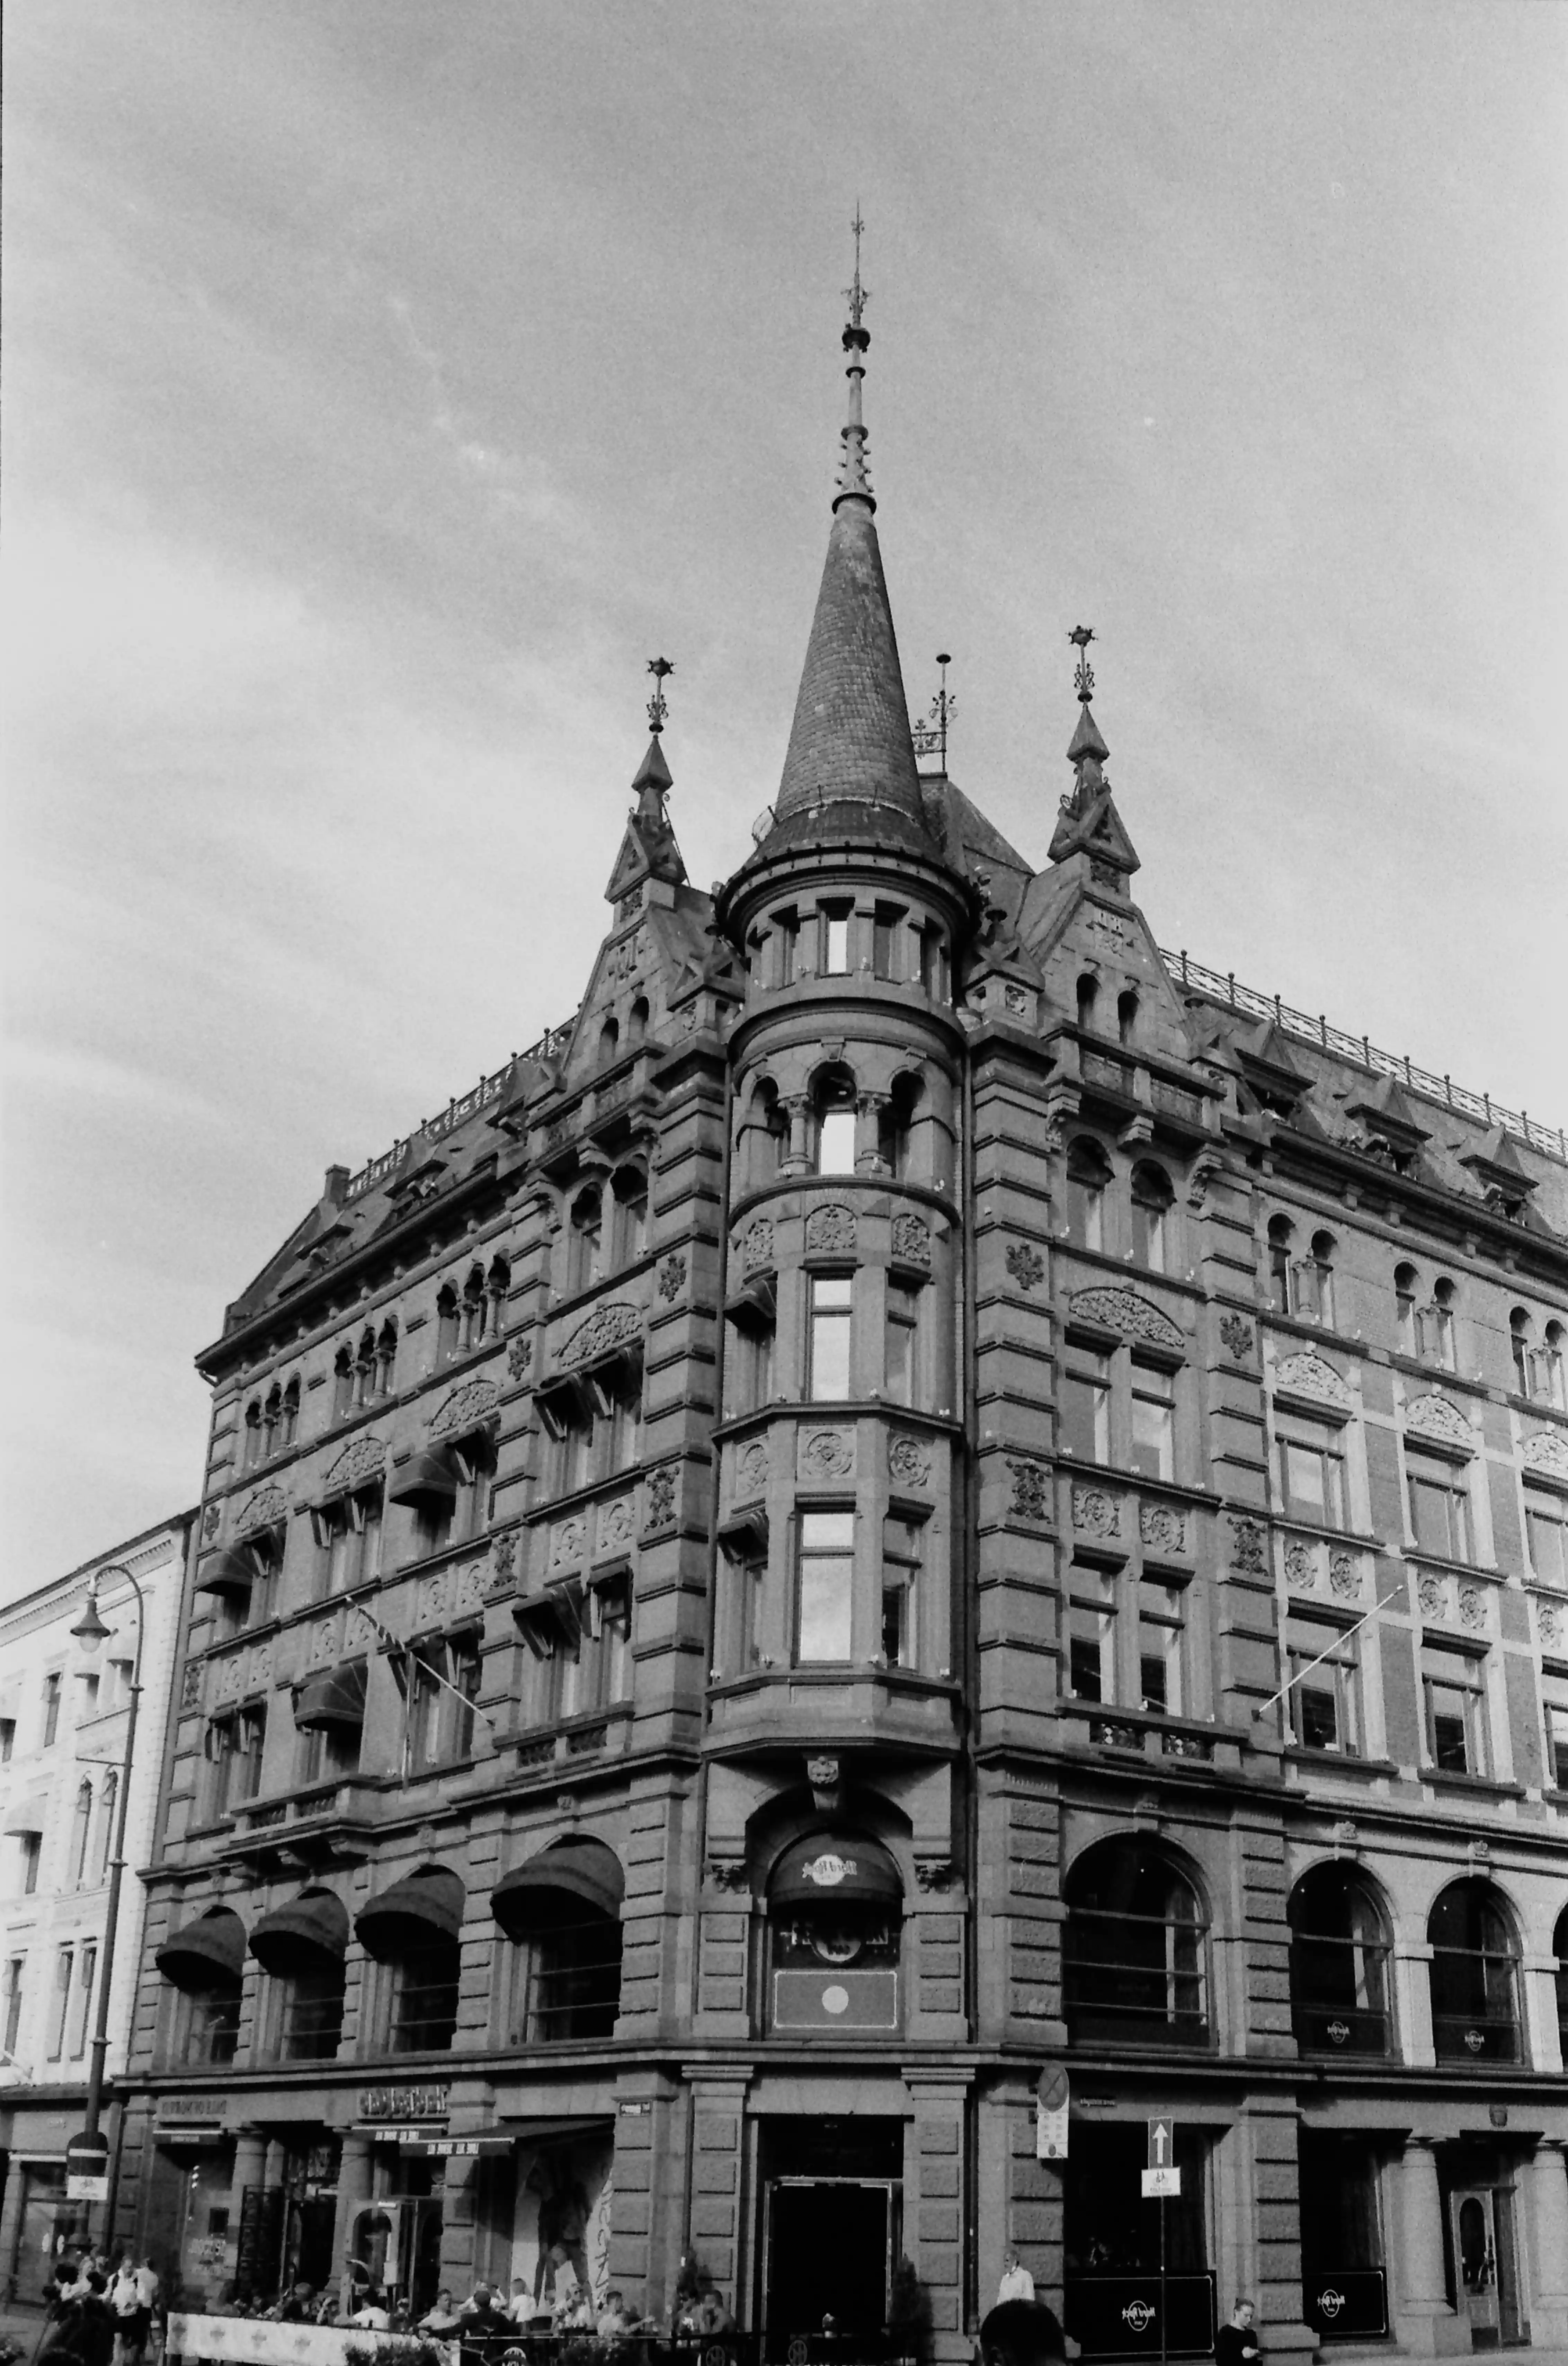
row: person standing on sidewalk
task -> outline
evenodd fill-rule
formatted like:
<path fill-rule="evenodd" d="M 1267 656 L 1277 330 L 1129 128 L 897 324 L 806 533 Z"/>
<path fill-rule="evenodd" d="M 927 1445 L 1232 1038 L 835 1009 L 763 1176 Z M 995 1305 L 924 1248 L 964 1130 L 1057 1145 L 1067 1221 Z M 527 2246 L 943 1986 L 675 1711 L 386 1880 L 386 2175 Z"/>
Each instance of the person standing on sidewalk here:
<path fill-rule="evenodd" d="M 1248 2298 L 1237 2297 L 1230 2321 L 1219 2329 L 1215 2349 L 1216 2366 L 1260 2366 L 1261 2349 L 1258 2337 L 1253 2328 L 1254 2304 Z"/>

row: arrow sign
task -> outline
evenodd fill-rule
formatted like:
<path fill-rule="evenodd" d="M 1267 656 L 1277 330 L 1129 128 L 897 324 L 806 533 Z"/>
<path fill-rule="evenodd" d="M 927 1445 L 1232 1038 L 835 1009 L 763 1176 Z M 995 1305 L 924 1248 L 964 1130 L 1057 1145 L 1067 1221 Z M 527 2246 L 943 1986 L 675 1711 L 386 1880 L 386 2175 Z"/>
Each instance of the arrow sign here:
<path fill-rule="evenodd" d="M 1162 2169 L 1172 2166 L 1174 2151 L 1174 2123 L 1164 2119 L 1150 2119 L 1147 2124 L 1147 2167 L 1152 2169 Z"/>

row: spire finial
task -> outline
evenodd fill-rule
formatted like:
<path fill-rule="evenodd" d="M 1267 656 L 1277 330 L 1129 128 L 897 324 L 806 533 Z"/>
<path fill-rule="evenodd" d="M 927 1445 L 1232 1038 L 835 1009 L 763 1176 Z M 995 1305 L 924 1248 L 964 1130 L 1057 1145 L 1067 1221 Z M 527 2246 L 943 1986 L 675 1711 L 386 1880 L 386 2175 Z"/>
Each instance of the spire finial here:
<path fill-rule="evenodd" d="M 871 339 L 863 323 L 863 310 L 870 299 L 861 278 L 861 241 L 864 227 L 858 203 L 852 227 L 856 245 L 852 283 L 845 292 L 851 318 L 842 333 L 842 345 L 848 356 L 846 373 L 849 382 L 848 421 L 841 433 L 844 449 L 833 506 L 836 511 L 842 501 L 852 497 L 863 501 L 872 512 L 876 508 L 867 471 L 866 439 L 862 412 L 862 384 L 864 374 L 864 357 Z"/>
<path fill-rule="evenodd" d="M 956 698 L 946 689 L 946 670 L 952 660 L 949 653 L 938 653 L 936 660 L 940 670 L 939 690 L 931 702 L 927 721 L 912 726 L 912 740 L 917 758 L 937 755 L 942 774 L 945 775 L 949 722 L 956 708 Z"/>
<path fill-rule="evenodd" d="M 863 310 L 870 298 L 870 291 L 863 288 L 861 278 L 861 241 L 864 227 L 857 197 L 856 214 L 851 225 L 855 243 L 854 273 L 851 287 L 844 291 L 850 310 L 851 324 L 857 331 L 861 328 Z"/>
<path fill-rule="evenodd" d="M 1094 677 L 1088 657 L 1088 648 L 1096 637 L 1092 628 L 1079 625 L 1071 630 L 1067 637 L 1079 652 L 1075 672 L 1075 685 L 1080 704 L 1088 705 L 1094 691 Z"/>
<path fill-rule="evenodd" d="M 673 663 L 660 656 L 648 661 L 647 671 L 655 677 L 655 690 L 648 704 L 648 715 L 650 729 L 657 738 L 667 719 L 668 709 L 663 692 L 664 681 L 675 671 Z"/>

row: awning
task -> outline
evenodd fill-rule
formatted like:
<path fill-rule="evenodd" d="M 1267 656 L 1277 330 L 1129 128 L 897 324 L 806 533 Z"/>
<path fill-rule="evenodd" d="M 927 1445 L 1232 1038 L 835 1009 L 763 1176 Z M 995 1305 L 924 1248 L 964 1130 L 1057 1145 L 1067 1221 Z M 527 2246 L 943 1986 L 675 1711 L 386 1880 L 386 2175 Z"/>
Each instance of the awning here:
<path fill-rule="evenodd" d="M 895 1861 L 883 1844 L 863 1834 L 818 1832 L 792 1844 L 780 1858 L 769 1887 L 769 1905 L 902 1904 L 903 1884 Z"/>
<path fill-rule="evenodd" d="M 416 1454 L 407 1465 L 394 1475 L 387 1490 L 388 1500 L 394 1503 L 414 1503 L 456 1499 L 458 1482 L 447 1453 L 442 1449 L 427 1449 Z"/>
<path fill-rule="evenodd" d="M 367 1662 L 358 1660 L 307 1676 L 295 1694 L 294 1722 L 299 1729 L 312 1730 L 339 1727 L 360 1728 L 364 1723 L 367 1679 Z"/>
<path fill-rule="evenodd" d="M 6 1814 L 3 1829 L 6 1834 L 11 1836 L 41 1835 L 44 1830 L 49 1799 L 49 1793 L 39 1793 L 17 1802 Z"/>
<path fill-rule="evenodd" d="M 195 1582 L 195 1592 L 220 1594 L 248 1594 L 255 1583 L 255 1562 L 246 1551 L 229 1548 L 199 1564 Z"/>
<path fill-rule="evenodd" d="M 509 1935 L 516 1937 L 580 1913 L 582 1904 L 616 1918 L 625 1894 L 625 1875 L 619 1860 L 605 1844 L 587 1838 L 564 1842 L 544 1851 L 504 1877 L 491 1893 L 492 1912 Z"/>
<path fill-rule="evenodd" d="M 285 1975 L 319 1966 L 323 1957 L 341 1960 L 346 1950 L 349 1932 L 347 1911 L 335 1897 L 321 1892 L 307 1895 L 276 1908 L 260 1918 L 250 1933 L 250 1950 L 268 1971 Z"/>
<path fill-rule="evenodd" d="M 245 1927 L 237 1913 L 223 1910 L 203 1916 L 175 1932 L 156 1952 L 155 1960 L 161 1972 L 176 1986 L 187 1990 L 199 1990 L 240 1981 L 246 1947 Z"/>
<path fill-rule="evenodd" d="M 454 1872 L 434 1871 L 408 1876 L 368 1901 L 356 1916 L 355 1930 L 367 1951 L 380 1959 L 396 1957 L 440 1940 L 457 1940 L 462 1922 L 466 1895 L 463 1882 Z"/>

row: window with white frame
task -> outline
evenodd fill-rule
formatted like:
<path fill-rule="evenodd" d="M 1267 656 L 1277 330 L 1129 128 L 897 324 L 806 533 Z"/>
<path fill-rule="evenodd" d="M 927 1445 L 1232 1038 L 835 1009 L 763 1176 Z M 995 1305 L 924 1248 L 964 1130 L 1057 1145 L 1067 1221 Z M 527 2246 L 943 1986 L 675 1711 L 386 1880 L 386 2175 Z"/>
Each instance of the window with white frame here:
<path fill-rule="evenodd" d="M 1175 1416 L 1176 1377 L 1171 1370 L 1135 1355 L 1131 1358 L 1131 1465 L 1144 1476 L 1168 1482 L 1176 1476 Z"/>
<path fill-rule="evenodd" d="M 1464 1464 L 1407 1445 L 1405 1459 L 1411 1530 L 1417 1550 L 1457 1562 L 1472 1560 L 1472 1527 L 1468 1473 Z"/>
<path fill-rule="evenodd" d="M 854 1514 L 851 1511 L 807 1511 L 799 1516 L 796 1598 L 795 1658 L 798 1663 L 849 1662 L 852 1653 Z"/>
<path fill-rule="evenodd" d="M 849 1274 L 813 1274 L 808 1277 L 808 1356 L 807 1395 L 811 1401 L 843 1401 L 851 1396 L 851 1347 L 853 1277 Z"/>
<path fill-rule="evenodd" d="M 1105 1464 L 1111 1460 L 1111 1357 L 1110 1351 L 1069 1337 L 1061 1389 L 1060 1412 L 1061 1442 L 1065 1449 L 1084 1461 Z"/>
<path fill-rule="evenodd" d="M 51 2061 L 60 2059 L 64 2050 L 67 2023 L 74 1966 L 74 1951 L 72 1945 L 62 1945 L 56 1950 L 54 1984 L 51 1999 L 46 2055 Z"/>
<path fill-rule="evenodd" d="M 1428 1758 L 1431 1767 L 1444 1774 L 1483 1775 L 1490 1772 L 1483 1656 L 1426 1641 L 1421 1648 L 1421 1668 Z"/>
<path fill-rule="evenodd" d="M 823 975 L 842 975 L 848 973 L 851 965 L 850 942 L 852 907 L 846 903 L 836 903 L 823 907 L 820 916 L 820 940 L 819 964 Z"/>
<path fill-rule="evenodd" d="M 0 2044 L 0 2050 L 8 2055 L 14 2055 L 18 2041 L 24 1997 L 26 1955 L 14 1955 L 7 1960 L 6 1970 Z"/>
<path fill-rule="evenodd" d="M 317 1583 L 318 1599 L 332 1596 L 378 1577 L 380 1569 L 383 1518 L 383 1486 L 379 1480 L 373 1486 L 343 1495 L 315 1509 L 311 1515 L 318 1552 Z"/>
<path fill-rule="evenodd" d="M 1296 1745 L 1305 1750 L 1352 1755 L 1359 1750 L 1359 1679 L 1355 1637 L 1337 1622 L 1292 1614 L 1286 1621 L 1288 1729 Z"/>
<path fill-rule="evenodd" d="M 908 1405 L 915 1402 L 916 1389 L 918 1333 L 920 1295 L 919 1287 L 889 1276 L 886 1285 L 884 1393 L 893 1403 Z"/>
<path fill-rule="evenodd" d="M 1545 1730 L 1545 1779 L 1549 1786 L 1568 1792 L 1568 1672 L 1551 1668 L 1543 1673 L 1542 1687 Z"/>
<path fill-rule="evenodd" d="M 1184 1594 L 1180 1588 L 1144 1579 L 1138 1584 L 1138 1660 L 1140 1704 L 1144 1709 L 1171 1716 L 1182 1716 L 1186 1705 L 1183 1674 Z"/>
<path fill-rule="evenodd" d="M 1077 1562 L 1070 1568 L 1067 1615 L 1067 1689 L 1074 1698 L 1090 1704 L 1113 1704 L 1118 1696 L 1116 1672 L 1116 1598 L 1113 1580 L 1100 1569 Z"/>
<path fill-rule="evenodd" d="M 918 1622 L 921 1532 L 919 1524 L 890 1515 L 884 1521 L 881 1648 L 884 1660 L 889 1667 L 915 1667 L 918 1656 Z"/>
<path fill-rule="evenodd" d="M 1068 1149 L 1066 1175 L 1066 1213 L 1069 1238 L 1077 1245 L 1091 1252 L 1104 1253 L 1107 1247 L 1106 1209 L 1113 1174 L 1110 1163 L 1098 1143 L 1085 1136 L 1075 1140 Z"/>
<path fill-rule="evenodd" d="M 836 1072 L 823 1080 L 818 1090 L 816 1107 L 816 1171 L 822 1176 L 852 1176 L 855 1171 L 856 1147 L 856 1093 L 853 1079 L 847 1072 Z"/>
<path fill-rule="evenodd" d="M 1292 1413 L 1277 1415 L 1277 1452 L 1282 1508 L 1296 1518 L 1338 1529 L 1345 1526 L 1345 1492 L 1343 1435 L 1339 1426 Z"/>
<path fill-rule="evenodd" d="M 1131 1187 L 1132 1232 L 1134 1260 L 1151 1273 L 1163 1274 L 1171 1269 L 1174 1191 L 1168 1177 L 1158 1166 L 1143 1162 L 1134 1169 Z"/>
<path fill-rule="evenodd" d="M 96 1942 L 86 1941 L 80 1947 L 76 1969 L 73 2010 L 72 2017 L 70 2052 L 73 2059 L 81 2059 L 85 2054 L 97 1968 L 97 1946 Z"/>
<path fill-rule="evenodd" d="M 1540 1583 L 1568 1591 L 1568 1497 L 1527 1482 L 1524 1491 L 1526 1532 L 1531 1572 Z"/>

